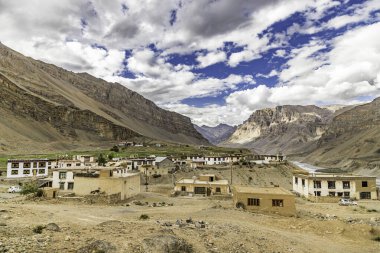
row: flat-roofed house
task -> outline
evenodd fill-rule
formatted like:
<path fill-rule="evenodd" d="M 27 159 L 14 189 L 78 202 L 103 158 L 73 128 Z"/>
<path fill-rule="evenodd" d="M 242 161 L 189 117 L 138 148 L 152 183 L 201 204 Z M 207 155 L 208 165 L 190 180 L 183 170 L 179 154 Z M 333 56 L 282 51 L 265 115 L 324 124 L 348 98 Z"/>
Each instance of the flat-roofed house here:
<path fill-rule="evenodd" d="M 285 189 L 280 187 L 269 187 L 257 188 L 246 186 L 233 186 L 233 200 L 234 206 L 248 210 L 253 211 L 267 213 L 273 213 L 288 216 L 294 216 L 296 213 L 295 202 L 295 198 L 293 194 Z"/>
<path fill-rule="evenodd" d="M 117 195 L 118 200 L 123 200 L 140 192 L 140 173 L 129 173 L 126 168 L 99 167 L 83 168 L 76 167 L 78 168 L 58 168 L 53 170 L 52 188 L 59 189 L 59 193 L 74 193 L 77 195 L 88 195 L 95 191 L 98 192 L 103 192 L 107 195 Z"/>
<path fill-rule="evenodd" d="M 55 160 L 43 159 L 12 159 L 7 161 L 7 178 L 15 178 L 34 177 L 32 176 L 39 177 L 44 177 L 48 176 L 49 170 L 50 169 L 54 167 L 56 162 Z"/>
<path fill-rule="evenodd" d="M 194 177 L 190 179 L 181 178 L 176 182 L 174 190 L 177 192 L 188 195 L 208 195 L 206 196 L 215 195 L 221 195 L 230 193 L 229 188 L 229 184 L 228 180 L 220 178 L 213 174 L 203 174 L 198 177 Z"/>
<path fill-rule="evenodd" d="M 354 199 L 377 199 L 376 178 L 377 177 L 343 174 L 312 173 L 313 174 L 299 174 L 293 175 L 293 191 L 307 198 L 314 197 L 320 197 L 321 201 L 325 197 L 351 198 Z"/>

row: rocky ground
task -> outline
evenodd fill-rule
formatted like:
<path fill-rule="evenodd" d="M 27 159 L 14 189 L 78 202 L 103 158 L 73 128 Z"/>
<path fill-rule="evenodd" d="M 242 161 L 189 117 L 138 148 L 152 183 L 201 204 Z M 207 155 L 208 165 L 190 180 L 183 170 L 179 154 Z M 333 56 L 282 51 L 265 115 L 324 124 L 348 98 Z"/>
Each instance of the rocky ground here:
<path fill-rule="evenodd" d="M 306 252 L 316 253 L 325 252 L 344 253 L 369 252 L 380 252 L 380 242 L 373 239 L 380 238 L 380 201 L 359 201 L 358 206 L 340 206 L 336 203 L 313 203 L 300 198 L 296 198 L 297 217 L 287 217 L 254 213 L 234 208 L 231 198 L 181 197 L 170 197 L 171 177 L 164 177 L 150 182 L 148 192 L 144 192 L 124 203 L 114 205 L 88 204 L 78 201 L 30 199 L 14 194 L 0 193 L 0 252 L 139 252 L 157 253 L 164 252 L 261 252 L 265 253 L 284 252 Z M 247 184 L 260 186 L 278 184 L 289 189 L 290 168 L 284 166 L 278 167 L 236 168 L 232 174 L 235 184 Z M 203 172 L 216 172 L 228 179 L 229 170 L 217 170 L 210 168 Z M 176 177 L 189 176 L 199 173 L 198 171 L 177 172 Z M 6 185 L 3 181 L 0 185 L 0 192 L 6 190 Z"/>

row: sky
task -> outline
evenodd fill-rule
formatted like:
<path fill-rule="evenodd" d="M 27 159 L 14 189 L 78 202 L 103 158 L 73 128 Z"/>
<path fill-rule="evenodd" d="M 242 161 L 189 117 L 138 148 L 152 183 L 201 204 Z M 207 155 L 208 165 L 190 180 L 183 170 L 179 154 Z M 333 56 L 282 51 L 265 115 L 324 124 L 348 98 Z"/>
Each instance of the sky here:
<path fill-rule="evenodd" d="M 223 123 L 234 125 L 240 124 L 256 110 L 285 104 L 302 105 L 315 104 L 319 106 L 341 104 L 356 104 L 370 101 L 380 95 L 380 0 L 172 0 L 111 0 L 107 1 L 61 0 L 0 0 L 0 41 L 7 46 L 28 56 L 77 72 L 86 72 L 111 82 L 117 82 L 153 101 L 160 107 L 186 115 L 196 124 L 213 126 Z"/>

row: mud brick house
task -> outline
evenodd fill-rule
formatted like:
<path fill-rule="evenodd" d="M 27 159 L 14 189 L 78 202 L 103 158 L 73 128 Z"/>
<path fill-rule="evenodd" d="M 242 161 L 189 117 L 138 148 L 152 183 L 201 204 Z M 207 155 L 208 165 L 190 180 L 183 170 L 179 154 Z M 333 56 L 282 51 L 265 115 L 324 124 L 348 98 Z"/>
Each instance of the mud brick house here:
<path fill-rule="evenodd" d="M 286 216 L 293 216 L 296 214 L 295 201 L 295 197 L 292 193 L 285 189 L 280 187 L 269 187 L 257 188 L 246 186 L 233 186 L 233 202 L 235 207 L 257 212 L 278 214 Z"/>

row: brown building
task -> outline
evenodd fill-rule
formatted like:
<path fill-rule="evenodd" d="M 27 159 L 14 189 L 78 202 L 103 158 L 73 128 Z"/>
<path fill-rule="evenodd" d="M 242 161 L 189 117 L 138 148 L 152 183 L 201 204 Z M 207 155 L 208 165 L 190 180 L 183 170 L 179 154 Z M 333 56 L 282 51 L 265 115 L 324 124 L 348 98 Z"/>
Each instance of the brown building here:
<path fill-rule="evenodd" d="M 234 206 L 248 210 L 266 213 L 273 213 L 288 216 L 294 216 L 296 213 L 295 202 L 295 198 L 293 194 L 285 189 L 280 187 L 274 187 L 256 188 L 244 186 L 235 186 L 233 189 L 233 198 Z"/>
<path fill-rule="evenodd" d="M 73 187 L 73 192 L 77 195 L 88 195 L 95 191 L 103 192 L 107 195 L 113 195 L 118 194 L 120 200 L 124 200 L 139 193 L 140 191 L 140 173 L 131 173 L 121 176 L 115 176 L 113 170 L 100 170 L 97 174 L 91 173 L 79 173 L 75 174 L 75 187 Z"/>
<path fill-rule="evenodd" d="M 205 174 L 198 177 L 194 177 L 190 179 L 186 179 L 182 178 L 176 182 L 174 190 L 183 194 L 192 195 L 205 195 L 209 196 L 212 195 L 216 195 L 229 194 L 229 185 L 228 180 L 223 179 L 219 178 L 213 174 Z"/>

